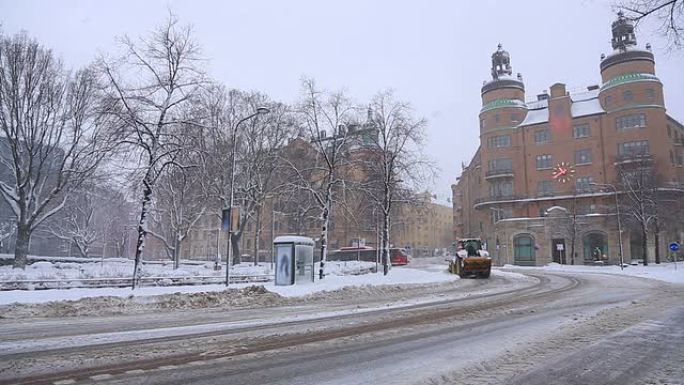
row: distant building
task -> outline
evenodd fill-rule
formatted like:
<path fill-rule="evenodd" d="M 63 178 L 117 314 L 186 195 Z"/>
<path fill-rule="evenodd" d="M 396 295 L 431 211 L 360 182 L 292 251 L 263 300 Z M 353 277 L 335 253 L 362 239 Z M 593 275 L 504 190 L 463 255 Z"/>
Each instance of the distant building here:
<path fill-rule="evenodd" d="M 257 253 L 260 261 L 270 261 L 272 240 L 279 235 L 293 234 L 308 236 L 319 242 L 321 233 L 320 208 L 306 192 L 294 197 L 273 196 L 265 201 L 258 219 L 254 215 L 247 219 L 240 241 L 240 255 L 251 261 Z M 453 241 L 451 231 L 451 208 L 431 201 L 428 193 L 422 201 L 412 205 L 396 203 L 393 212 L 390 241 L 395 247 L 408 247 L 423 255 L 432 255 L 436 249 L 447 248 Z M 379 209 L 358 187 L 345 187 L 335 191 L 338 197 L 330 215 L 328 231 L 328 249 L 333 250 L 348 246 L 363 245 L 376 248 L 379 244 L 382 218 Z M 227 232 L 216 233 L 220 223 L 218 216 L 207 214 L 183 243 L 182 255 L 195 258 L 215 259 L 217 247 L 225 258 L 227 246 Z M 368 122 L 344 126 L 344 135 L 350 135 L 347 149 L 356 161 L 342 167 L 337 171 L 345 174 L 346 181 L 364 181 L 368 176 L 362 165 L 373 155 L 369 145 L 373 143 L 377 130 Z M 336 139 L 321 131 L 318 136 L 311 138 L 297 138 L 288 143 L 283 151 L 304 164 L 314 157 L 317 149 L 313 144 L 317 142 L 332 143 Z M 318 177 L 313 173 L 312 178 Z"/>
<path fill-rule="evenodd" d="M 553 262 L 593 263 L 596 259 L 614 263 L 619 260 L 619 244 L 614 195 L 610 187 L 595 184 L 611 184 L 619 187 L 625 175 L 639 171 L 657 176 L 659 190 L 674 194 L 674 201 L 684 201 L 684 126 L 666 112 L 662 82 L 656 77 L 654 56 L 648 43 L 644 49 L 638 47 L 632 22 L 621 13 L 612 25 L 612 54 L 601 56 L 600 69 L 602 84 L 591 86 L 580 92 L 569 92 L 564 84 L 557 83 L 531 101 L 526 101 L 525 86 L 521 75 L 513 76 L 509 53 L 500 46 L 492 56 L 491 80 L 484 83 L 481 90 L 482 106 L 479 116 L 480 128 L 480 146 L 469 164 L 462 166 L 462 173 L 453 189 L 453 237 L 481 237 L 498 263 L 537 265 Z M 640 232 L 624 223 L 622 241 L 626 260 L 643 258 Z M 681 220 L 661 225 L 660 256 L 666 255 L 666 240 L 682 239 Z M 653 262 L 654 240 L 649 239 L 649 259 Z M 573 242 L 575 251 L 574 259 L 570 252 Z M 621 199 L 625 197 L 624 191 L 619 191 Z"/>

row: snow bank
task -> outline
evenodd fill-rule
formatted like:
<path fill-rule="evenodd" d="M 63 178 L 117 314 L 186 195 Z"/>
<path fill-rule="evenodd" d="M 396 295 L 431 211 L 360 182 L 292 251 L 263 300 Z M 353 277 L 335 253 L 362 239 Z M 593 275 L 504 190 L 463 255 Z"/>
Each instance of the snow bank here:
<path fill-rule="evenodd" d="M 561 265 L 556 263 L 552 263 L 545 266 L 533 267 L 526 267 L 510 265 L 503 266 L 508 269 L 540 269 L 550 271 L 575 272 L 582 273 L 593 273 L 622 275 L 654 279 L 672 283 L 684 283 L 684 262 L 678 262 L 675 270 L 675 263 L 666 263 L 656 264 L 652 263 L 647 266 L 640 265 L 636 266 L 630 265 L 625 266 L 622 271 L 619 266 L 595 266 L 573 265 Z"/>
<path fill-rule="evenodd" d="M 272 281 L 263 285 L 267 291 L 286 297 L 302 296 L 317 292 L 330 291 L 352 286 L 364 287 L 382 285 L 397 285 L 431 283 L 443 282 L 458 279 L 456 275 L 448 274 L 445 269 L 437 272 L 420 270 L 404 267 L 391 269 L 389 275 L 385 276 L 380 273 L 356 275 L 344 275 L 344 273 L 354 274 L 359 271 L 369 267 L 366 263 L 348 262 L 328 262 L 326 266 L 327 275 L 323 280 L 291 286 L 275 286 Z M 143 287 L 132 290 L 128 288 L 82 288 L 37 290 L 33 291 L 21 290 L 0 291 L 0 305 L 6 305 L 14 303 L 45 303 L 53 301 L 77 300 L 85 298 L 101 297 L 126 298 L 145 297 L 176 293 L 207 293 L 218 292 L 226 290 L 225 285 L 199 285 L 201 286 Z M 252 286 L 251 284 L 231 284 L 230 288 L 241 289 Z"/>
<path fill-rule="evenodd" d="M 40 261 L 27 265 L 25 269 L 14 269 L 10 266 L 0 266 L 0 281 L 37 280 L 80 279 L 103 278 L 131 278 L 133 270 L 133 261 L 119 258 L 100 260 L 85 260 L 81 262 L 66 262 L 58 260 Z M 145 262 L 141 268 L 141 277 L 166 277 L 173 278 L 202 276 L 207 277 L 215 276 L 220 277 L 225 276 L 225 270 L 214 271 L 214 262 L 192 261 L 183 261 L 179 268 L 174 270 L 171 262 L 164 262 L 153 263 Z M 252 263 L 241 263 L 231 267 L 231 275 L 265 275 L 272 274 L 270 263 L 261 263 L 255 267 Z"/>

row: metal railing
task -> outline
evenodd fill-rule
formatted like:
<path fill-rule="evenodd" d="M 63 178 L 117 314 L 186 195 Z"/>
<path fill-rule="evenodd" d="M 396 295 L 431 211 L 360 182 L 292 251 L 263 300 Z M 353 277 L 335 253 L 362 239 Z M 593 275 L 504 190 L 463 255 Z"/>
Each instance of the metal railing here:
<path fill-rule="evenodd" d="M 507 176 L 512 177 L 514 176 L 514 172 L 512 168 L 508 168 L 506 169 L 496 169 L 490 170 L 485 173 L 485 178 L 500 177 Z"/>

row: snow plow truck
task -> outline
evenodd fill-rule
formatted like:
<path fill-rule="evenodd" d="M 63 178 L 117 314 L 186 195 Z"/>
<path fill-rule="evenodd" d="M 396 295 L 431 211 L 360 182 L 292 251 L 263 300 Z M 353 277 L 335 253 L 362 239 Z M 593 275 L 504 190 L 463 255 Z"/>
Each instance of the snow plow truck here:
<path fill-rule="evenodd" d="M 478 238 L 471 238 L 467 239 L 462 239 L 456 242 L 456 254 L 449 262 L 449 271 L 454 274 L 458 274 L 461 278 L 474 277 L 489 278 L 491 271 L 491 266 L 492 262 L 488 252 L 482 249 L 482 241 Z"/>

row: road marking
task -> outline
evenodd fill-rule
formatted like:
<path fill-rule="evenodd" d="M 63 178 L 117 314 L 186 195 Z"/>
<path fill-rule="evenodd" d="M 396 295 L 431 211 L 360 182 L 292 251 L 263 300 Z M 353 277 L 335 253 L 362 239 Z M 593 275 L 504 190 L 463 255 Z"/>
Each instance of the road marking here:
<path fill-rule="evenodd" d="M 113 377 L 113 375 L 111 374 L 102 374 L 98 375 L 90 376 L 89 378 L 96 381 L 109 379 Z"/>
<path fill-rule="evenodd" d="M 174 365 L 166 365 L 156 368 L 159 370 L 170 370 L 178 368 L 178 366 Z"/>
<path fill-rule="evenodd" d="M 76 382 L 76 380 L 72 379 L 67 379 L 65 380 L 61 380 L 53 382 L 54 385 L 68 385 L 75 384 Z"/>
<path fill-rule="evenodd" d="M 135 370 L 130 370 L 124 372 L 127 374 L 141 374 L 145 373 L 145 370 L 141 369 L 133 369 Z"/>

